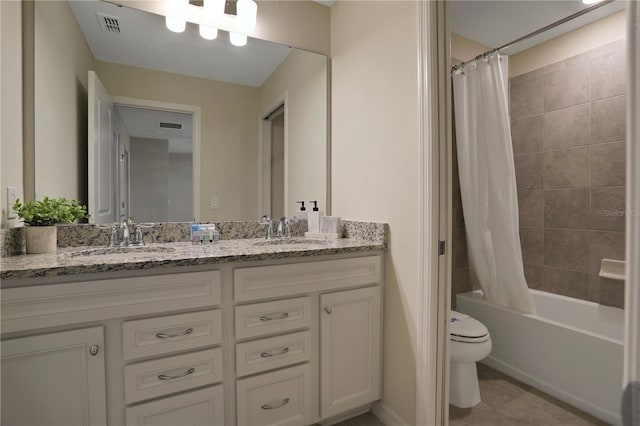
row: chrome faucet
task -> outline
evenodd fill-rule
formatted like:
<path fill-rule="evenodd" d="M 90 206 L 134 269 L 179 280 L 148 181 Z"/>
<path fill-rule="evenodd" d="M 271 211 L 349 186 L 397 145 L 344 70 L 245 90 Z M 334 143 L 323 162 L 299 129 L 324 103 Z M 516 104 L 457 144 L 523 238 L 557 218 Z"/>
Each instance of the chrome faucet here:
<path fill-rule="evenodd" d="M 261 219 L 260 224 L 266 227 L 265 238 L 266 240 L 270 240 L 273 239 L 274 235 L 273 225 L 271 220 L 269 216 L 267 215 L 263 215 Z"/>
<path fill-rule="evenodd" d="M 291 238 L 289 222 L 287 218 L 286 217 L 282 217 L 278 220 L 275 235 L 275 236 L 279 238 Z"/>
<path fill-rule="evenodd" d="M 121 215 L 120 218 L 121 219 L 120 223 L 120 227 L 122 230 L 122 234 L 123 236 L 120 245 L 125 247 L 130 245 L 130 239 L 129 222 L 124 215 Z"/>

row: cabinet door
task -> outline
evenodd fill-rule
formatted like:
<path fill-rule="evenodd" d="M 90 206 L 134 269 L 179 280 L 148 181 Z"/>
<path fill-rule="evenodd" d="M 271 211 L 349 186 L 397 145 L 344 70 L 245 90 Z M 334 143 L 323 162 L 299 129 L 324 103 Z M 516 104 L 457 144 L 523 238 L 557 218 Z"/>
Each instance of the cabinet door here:
<path fill-rule="evenodd" d="M 369 403 L 380 398 L 381 321 L 380 294 L 380 287 L 366 288 L 321 295 L 321 322 L 320 326 L 321 350 L 321 375 L 320 379 L 321 393 L 321 417 L 326 418 Z"/>
<path fill-rule="evenodd" d="M 105 369 L 104 364 L 103 331 L 102 327 L 83 329 L 8 340 L 2 342 L 2 353 L 1 404 L 3 425 L 66 425 L 106 425 Z"/>
<path fill-rule="evenodd" d="M 214 387 L 187 393 L 128 408 L 126 409 L 127 426 L 171 426 L 180 425 L 203 426 L 224 426 L 223 401 L 223 387 L 219 385 Z"/>

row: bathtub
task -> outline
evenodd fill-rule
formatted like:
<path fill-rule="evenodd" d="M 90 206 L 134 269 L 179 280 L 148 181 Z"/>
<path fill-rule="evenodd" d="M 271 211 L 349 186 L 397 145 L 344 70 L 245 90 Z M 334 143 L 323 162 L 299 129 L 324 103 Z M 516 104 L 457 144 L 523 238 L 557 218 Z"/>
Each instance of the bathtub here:
<path fill-rule="evenodd" d="M 535 290 L 530 290 L 538 315 L 523 314 L 486 302 L 480 290 L 472 292 L 457 295 L 457 311 L 470 315 L 486 325 L 490 333 L 493 346 L 492 352 L 483 363 L 584 411 L 610 424 L 621 424 L 620 410 L 623 367 L 623 310 L 573 298 Z"/>

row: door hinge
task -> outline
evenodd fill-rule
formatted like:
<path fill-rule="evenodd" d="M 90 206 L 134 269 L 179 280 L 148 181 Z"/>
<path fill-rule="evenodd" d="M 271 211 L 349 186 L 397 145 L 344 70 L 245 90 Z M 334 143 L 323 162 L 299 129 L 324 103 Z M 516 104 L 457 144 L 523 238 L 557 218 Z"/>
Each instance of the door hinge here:
<path fill-rule="evenodd" d="M 441 256 L 445 254 L 446 248 L 446 242 L 442 240 L 440 240 L 438 246 L 438 252 L 439 256 Z"/>

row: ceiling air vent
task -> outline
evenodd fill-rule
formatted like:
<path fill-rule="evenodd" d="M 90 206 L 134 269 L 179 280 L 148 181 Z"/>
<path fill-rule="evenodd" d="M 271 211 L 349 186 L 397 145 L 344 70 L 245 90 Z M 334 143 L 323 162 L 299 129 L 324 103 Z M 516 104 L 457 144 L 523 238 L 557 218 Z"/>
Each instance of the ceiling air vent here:
<path fill-rule="evenodd" d="M 121 18 L 114 16 L 101 13 L 96 13 L 101 27 L 104 32 L 113 33 L 121 33 L 120 22 Z"/>
<path fill-rule="evenodd" d="M 159 122 L 159 127 L 162 128 L 180 130 L 182 130 L 182 124 L 177 123 Z"/>

